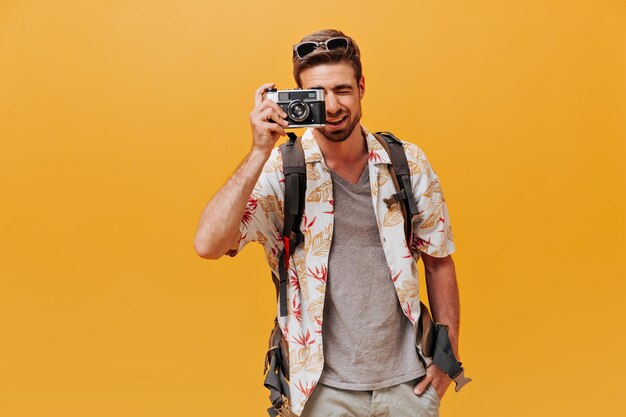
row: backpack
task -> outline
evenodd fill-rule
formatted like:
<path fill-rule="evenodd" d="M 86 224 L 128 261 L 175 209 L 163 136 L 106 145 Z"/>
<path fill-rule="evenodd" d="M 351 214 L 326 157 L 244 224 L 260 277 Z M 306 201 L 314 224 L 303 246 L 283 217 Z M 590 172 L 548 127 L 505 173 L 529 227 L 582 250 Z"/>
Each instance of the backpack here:
<path fill-rule="evenodd" d="M 276 288 L 281 317 L 287 316 L 287 293 L 289 260 L 296 247 L 304 241 L 304 236 L 300 228 L 305 202 L 305 196 L 307 181 L 304 154 L 300 138 L 292 132 L 288 132 L 289 140 L 280 146 L 285 180 L 284 226 L 282 233 L 284 248 L 278 259 L 279 277 L 272 272 L 272 279 Z M 454 355 L 449 338 L 447 325 L 433 322 L 427 307 L 420 301 L 420 318 L 417 328 L 416 342 L 421 341 L 422 352 L 418 351 L 418 356 L 425 363 L 422 355 L 432 357 L 433 363 L 439 366 L 456 384 L 457 393 L 471 379 L 464 376 L 464 369 Z M 264 384 L 270 391 L 270 400 L 273 406 L 268 409 L 269 416 L 296 417 L 291 411 L 289 403 L 290 394 L 288 381 L 289 375 L 289 360 L 287 343 L 284 339 L 276 317 L 274 328 L 270 334 L 268 350 L 265 359 L 264 374 L 266 375 Z M 377 132 L 374 136 L 388 153 L 391 163 L 389 170 L 397 192 L 389 198 L 383 200 L 389 208 L 396 204 L 400 205 L 404 220 L 406 241 L 409 242 L 413 234 L 413 218 L 419 213 L 412 192 L 409 167 L 402 142 L 390 132 Z"/>

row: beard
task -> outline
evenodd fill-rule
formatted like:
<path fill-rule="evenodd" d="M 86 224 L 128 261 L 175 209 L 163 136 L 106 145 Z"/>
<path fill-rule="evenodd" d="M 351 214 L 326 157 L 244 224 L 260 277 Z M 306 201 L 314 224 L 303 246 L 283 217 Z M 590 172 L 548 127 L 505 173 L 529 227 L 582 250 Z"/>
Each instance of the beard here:
<path fill-rule="evenodd" d="M 332 129 L 327 126 L 321 128 L 317 128 L 317 131 L 322 134 L 325 138 L 331 142 L 336 142 L 336 143 L 345 141 L 352 133 L 359 122 L 361 118 L 361 110 L 360 107 L 354 115 L 353 115 L 348 111 L 346 115 L 347 121 L 345 127 L 338 129 Z M 338 116 L 326 116 L 329 118 L 335 118 Z"/>

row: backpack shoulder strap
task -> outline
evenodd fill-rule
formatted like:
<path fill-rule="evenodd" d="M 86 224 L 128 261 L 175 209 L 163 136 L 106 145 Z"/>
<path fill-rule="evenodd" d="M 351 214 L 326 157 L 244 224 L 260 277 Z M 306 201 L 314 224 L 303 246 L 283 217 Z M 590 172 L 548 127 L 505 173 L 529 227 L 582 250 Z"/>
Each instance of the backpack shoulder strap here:
<path fill-rule="evenodd" d="M 374 135 L 390 156 L 391 162 L 390 173 L 397 191 L 397 193 L 384 200 L 388 207 L 399 203 L 405 220 L 405 233 L 407 244 L 409 244 L 413 231 L 412 229 L 413 225 L 412 219 L 418 214 L 417 207 L 413 195 L 410 177 L 410 171 L 402 142 L 390 132 L 378 132 Z"/>
<path fill-rule="evenodd" d="M 304 199 L 304 191 L 306 188 L 306 168 L 304 160 L 304 153 L 300 137 L 297 137 L 290 131 L 290 140 L 280 146 L 283 163 L 283 171 L 285 178 L 285 220 L 283 230 L 283 235 L 290 237 L 291 232 L 298 234 L 300 231 L 298 221 L 298 216 L 302 216 Z"/>
<path fill-rule="evenodd" d="M 282 233 L 284 248 L 279 257 L 279 278 L 277 287 L 280 306 L 280 315 L 283 317 L 287 315 L 287 297 L 286 297 L 290 256 L 298 245 L 304 241 L 304 236 L 300 229 L 300 224 L 304 210 L 306 186 L 306 170 L 304 154 L 300 137 L 296 136 L 293 132 L 288 132 L 289 141 L 279 146 L 283 163 L 283 171 L 285 179 L 285 186 L 284 225 Z"/>

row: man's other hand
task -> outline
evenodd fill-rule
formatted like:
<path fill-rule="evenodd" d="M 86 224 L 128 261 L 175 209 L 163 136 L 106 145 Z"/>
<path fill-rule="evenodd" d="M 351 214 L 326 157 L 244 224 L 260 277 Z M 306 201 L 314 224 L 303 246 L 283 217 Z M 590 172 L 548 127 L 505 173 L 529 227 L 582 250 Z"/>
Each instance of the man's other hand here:
<path fill-rule="evenodd" d="M 440 400 L 442 400 L 445 393 L 452 381 L 444 371 L 436 365 L 433 364 L 427 368 L 425 377 L 414 387 L 414 394 L 421 395 L 425 391 L 429 383 L 432 383 L 435 389 Z"/>

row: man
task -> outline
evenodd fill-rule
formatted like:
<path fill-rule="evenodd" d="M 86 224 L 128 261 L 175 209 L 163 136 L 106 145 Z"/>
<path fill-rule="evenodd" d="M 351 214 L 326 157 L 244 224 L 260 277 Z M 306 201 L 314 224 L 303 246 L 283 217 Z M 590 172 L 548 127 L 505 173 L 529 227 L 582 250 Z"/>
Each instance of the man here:
<path fill-rule="evenodd" d="M 278 316 L 280 328 L 289 347 L 291 412 L 306 417 L 355 416 L 438 416 L 440 401 L 452 380 L 429 358 L 421 358 L 415 344 L 417 321 L 420 313 L 417 260 L 420 256 L 424 262 L 429 299 L 434 321 L 447 324 L 453 351 L 458 359 L 459 303 L 454 264 L 450 255 L 454 250 L 447 206 L 436 175 L 423 153 L 415 144 L 403 143 L 411 172 L 411 183 L 419 214 L 414 220 L 414 236 L 406 243 L 402 214 L 397 206 L 388 207 L 383 200 L 396 192 L 388 167 L 390 159 L 386 151 L 361 124 L 361 104 L 365 91 L 359 49 L 355 41 L 338 30 L 324 30 L 307 35 L 293 48 L 294 77 L 300 89 L 321 88 L 325 91 L 326 127 L 307 129 L 302 137 L 307 173 L 306 204 L 301 226 L 305 239 L 290 256 L 287 317 Z M 251 150 L 234 174 L 207 205 L 202 214 L 194 243 L 197 253 L 203 258 L 216 259 L 227 253 L 233 257 L 248 242 L 256 241 L 262 244 L 270 267 L 278 275 L 278 257 L 283 248 L 281 233 L 283 224 L 284 184 L 281 155 L 275 145 L 284 132 L 286 114 L 276 103 L 263 97 L 265 90 L 275 86 L 271 83 L 258 87 L 255 96 L 255 106 L 250 115 L 253 139 Z"/>

